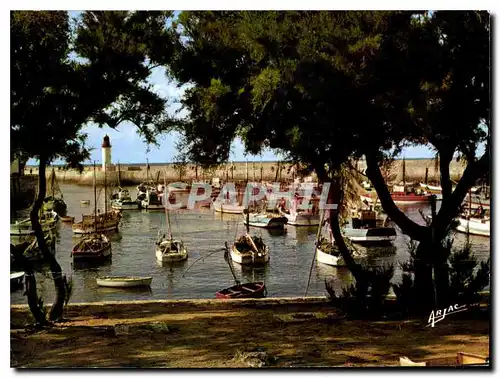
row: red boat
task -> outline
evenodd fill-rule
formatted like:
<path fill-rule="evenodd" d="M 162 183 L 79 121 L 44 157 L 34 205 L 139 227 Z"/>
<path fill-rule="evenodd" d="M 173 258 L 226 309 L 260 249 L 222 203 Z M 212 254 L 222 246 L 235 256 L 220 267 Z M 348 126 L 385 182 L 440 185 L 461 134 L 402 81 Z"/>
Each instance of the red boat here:
<path fill-rule="evenodd" d="M 432 194 L 420 194 L 412 193 L 396 192 L 392 192 L 391 196 L 395 204 L 410 204 L 423 203 L 430 202 L 430 201 Z"/>
<path fill-rule="evenodd" d="M 251 283 L 239 284 L 235 285 L 231 287 L 224 289 L 216 293 L 216 298 L 221 299 L 232 299 L 239 298 L 237 299 L 246 298 L 262 298 L 266 296 L 267 291 L 264 282 L 249 282 Z"/>

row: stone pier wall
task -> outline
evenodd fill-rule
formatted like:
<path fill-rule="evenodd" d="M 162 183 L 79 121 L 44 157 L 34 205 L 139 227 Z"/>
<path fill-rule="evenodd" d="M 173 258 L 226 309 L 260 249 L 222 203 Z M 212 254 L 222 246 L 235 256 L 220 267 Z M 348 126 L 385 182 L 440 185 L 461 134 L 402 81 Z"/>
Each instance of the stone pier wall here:
<path fill-rule="evenodd" d="M 171 163 L 150 165 L 149 177 L 148 179 L 146 165 L 131 165 L 121 164 L 120 169 L 121 185 L 131 185 L 138 184 L 149 179 L 171 182 L 177 181 L 208 180 L 218 176 L 221 180 L 238 181 L 246 180 L 248 171 L 248 180 L 259 180 L 273 181 L 277 178 L 280 181 L 292 180 L 295 175 L 294 170 L 291 164 L 274 162 L 248 162 L 248 169 L 246 162 L 236 162 L 231 164 L 223 165 L 215 169 L 206 170 L 191 164 L 182 166 Z M 434 159 L 408 159 L 406 163 L 406 182 L 418 182 L 424 180 L 426 169 L 428 170 L 428 179 L 430 183 L 439 182 L 439 169 L 436 169 Z M 71 183 L 85 185 L 93 185 L 93 167 L 87 166 L 81 174 L 75 170 L 65 170 L 61 167 L 55 166 L 56 178 L 61 183 Z M 382 172 L 391 184 L 402 181 L 402 160 L 396 160 L 388 170 Z M 462 176 L 465 167 L 460 163 L 453 161 L 450 167 L 451 178 L 456 181 Z M 118 180 L 118 169 L 116 165 L 105 177 L 110 184 L 116 184 Z M 97 183 L 102 184 L 105 175 L 100 165 L 96 169 Z M 39 170 L 35 167 L 27 166 L 24 173 L 36 175 Z M 362 173 L 366 168 L 366 164 L 361 160 L 357 167 Z M 47 177 L 51 174 L 51 167 L 47 171 Z"/>

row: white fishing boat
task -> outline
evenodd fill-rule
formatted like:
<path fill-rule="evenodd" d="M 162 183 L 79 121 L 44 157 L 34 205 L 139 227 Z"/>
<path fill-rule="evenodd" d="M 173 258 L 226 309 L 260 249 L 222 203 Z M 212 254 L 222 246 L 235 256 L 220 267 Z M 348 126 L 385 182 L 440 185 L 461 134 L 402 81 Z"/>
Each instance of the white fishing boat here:
<path fill-rule="evenodd" d="M 371 210 L 354 210 L 352 213 L 350 226 L 344 228 L 344 234 L 352 243 L 371 244 L 389 244 L 396 239 L 396 230 L 391 227 L 377 227 L 377 215 L 375 211 Z"/>
<path fill-rule="evenodd" d="M 244 220 L 244 224 L 254 227 L 264 228 L 271 229 L 284 228 L 287 222 L 287 218 L 283 216 L 277 216 L 272 213 L 249 213 L 247 221 L 246 215 L 243 216 Z"/>
<path fill-rule="evenodd" d="M 136 210 L 140 207 L 139 206 L 138 202 L 132 199 L 128 190 L 120 187 L 118 192 L 116 196 L 111 202 L 111 207 L 116 210 Z"/>
<path fill-rule="evenodd" d="M 150 286 L 153 278 L 152 277 L 130 276 L 107 276 L 103 277 L 96 278 L 96 282 L 98 286 L 104 287 L 117 288 L 123 288 L 146 287 Z"/>
<path fill-rule="evenodd" d="M 156 246 L 156 257 L 158 261 L 165 262 L 177 262 L 186 260 L 188 257 L 187 249 L 186 248 L 181 240 L 176 240 L 168 238 L 164 235 L 161 239 L 157 241 Z"/>
<path fill-rule="evenodd" d="M 242 214 L 244 210 L 245 206 L 234 203 L 227 199 L 216 199 L 213 203 L 213 207 L 216 212 L 232 214 Z"/>
<path fill-rule="evenodd" d="M 318 207 L 319 198 L 312 198 L 309 200 L 308 209 L 304 210 L 299 209 L 299 207 L 304 197 L 299 196 L 295 196 L 291 201 L 291 205 L 289 210 L 285 209 L 283 204 L 278 205 L 278 210 L 281 215 L 287 218 L 287 224 L 294 226 L 317 226 L 320 224 L 319 205 Z"/>
<path fill-rule="evenodd" d="M 173 238 L 171 228 L 170 213 L 167 205 L 162 209 L 164 209 L 166 218 L 167 230 L 167 234 L 163 234 L 160 238 L 159 236 L 156 245 L 156 259 L 161 262 L 174 262 L 183 261 L 188 258 L 188 252 L 181 239 L 177 240 Z"/>
<path fill-rule="evenodd" d="M 52 231 L 56 228 L 59 217 L 57 213 L 53 211 L 44 212 L 40 217 L 40 224 L 44 233 L 47 233 Z M 31 220 L 28 218 L 21 221 L 17 221 L 13 224 L 10 225 L 10 235 L 17 235 L 15 236 L 24 235 L 33 235 L 34 231 L 31 224 Z"/>
<path fill-rule="evenodd" d="M 459 223 L 456 228 L 457 231 L 465 233 L 468 233 L 472 235 L 478 235 L 483 236 L 490 237 L 490 217 L 477 218 L 465 216 L 460 216 L 458 219 Z"/>
<path fill-rule="evenodd" d="M 230 258 L 236 263 L 243 265 L 261 265 L 266 264 L 269 260 L 269 249 L 261 237 L 250 235 L 249 223 L 250 224 L 249 218 L 250 212 L 247 208 L 246 211 L 246 233 L 237 239 L 230 249 Z"/>
<path fill-rule="evenodd" d="M 341 266 L 346 265 L 341 255 L 339 250 L 335 246 L 334 239 L 329 223 L 327 219 L 322 219 L 322 226 L 318 230 L 317 236 L 315 244 L 316 250 L 316 260 L 321 263 L 326 265 L 335 266 Z M 328 210 L 324 210 L 323 217 L 324 217 Z M 327 237 L 323 236 L 323 233 L 327 233 Z"/>
<path fill-rule="evenodd" d="M 269 248 L 264 243 L 261 237 L 255 236 L 251 236 L 247 233 L 236 240 L 236 242 L 231 246 L 230 253 L 231 259 L 238 264 L 247 265 L 261 265 L 267 263 L 269 260 Z"/>

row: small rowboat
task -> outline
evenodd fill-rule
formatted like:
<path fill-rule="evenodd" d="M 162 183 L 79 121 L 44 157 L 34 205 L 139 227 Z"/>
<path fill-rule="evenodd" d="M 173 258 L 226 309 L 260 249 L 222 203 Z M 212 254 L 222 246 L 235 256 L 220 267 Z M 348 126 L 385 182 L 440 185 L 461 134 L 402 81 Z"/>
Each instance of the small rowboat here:
<path fill-rule="evenodd" d="M 248 298 L 262 298 L 266 296 L 267 291 L 264 282 L 249 282 L 251 283 L 239 284 L 235 285 L 231 287 L 224 289 L 216 293 L 216 298 L 221 299 L 237 299 Z"/>
<path fill-rule="evenodd" d="M 81 205 L 90 205 L 90 200 L 81 200 Z"/>
<path fill-rule="evenodd" d="M 128 276 L 106 276 L 104 277 L 96 278 L 96 282 L 98 286 L 106 287 L 119 288 L 128 288 L 139 287 L 150 286 L 152 281 L 152 277 Z"/>
<path fill-rule="evenodd" d="M 73 223 L 73 222 L 75 218 L 70 216 L 61 216 L 60 218 L 62 222 L 64 222 Z"/>

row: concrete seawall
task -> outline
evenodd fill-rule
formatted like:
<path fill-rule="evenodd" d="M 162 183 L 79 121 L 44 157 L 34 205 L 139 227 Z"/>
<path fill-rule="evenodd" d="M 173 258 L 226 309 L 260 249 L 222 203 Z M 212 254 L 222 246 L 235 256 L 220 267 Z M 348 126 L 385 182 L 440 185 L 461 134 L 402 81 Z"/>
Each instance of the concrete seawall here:
<path fill-rule="evenodd" d="M 120 166 L 120 177 L 122 185 L 131 185 L 138 184 L 149 179 L 171 182 L 179 181 L 208 180 L 216 176 L 225 181 L 241 181 L 246 180 L 248 171 L 248 180 L 285 181 L 292 180 L 295 176 L 295 170 L 291 164 L 274 162 L 244 162 L 236 162 L 231 164 L 222 165 L 216 168 L 208 170 L 191 164 L 181 166 L 171 163 L 151 165 L 148 179 L 146 165 L 128 165 L 124 164 Z M 427 170 L 429 183 L 439 182 L 439 168 L 435 167 L 434 159 L 408 159 L 406 163 L 406 182 L 413 182 L 423 181 Z M 87 166 L 81 174 L 75 170 L 65 170 L 61 167 L 55 166 L 47 170 L 47 178 L 54 167 L 59 183 L 71 183 L 83 185 L 93 185 L 93 167 Z M 396 160 L 389 169 L 382 172 L 388 182 L 402 182 L 402 160 Z M 458 181 L 462 175 L 465 168 L 461 163 L 453 161 L 450 166 L 450 173 L 452 180 Z M 112 185 L 118 183 L 118 169 L 115 165 L 108 173 L 106 177 L 107 182 Z M 98 183 L 102 184 L 104 180 L 104 173 L 99 165 L 96 176 Z M 24 174 L 38 175 L 37 167 L 27 166 Z M 361 160 L 356 167 L 363 173 L 366 168 L 366 164 Z"/>

